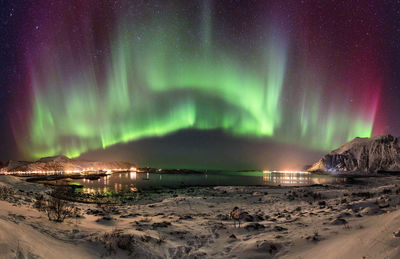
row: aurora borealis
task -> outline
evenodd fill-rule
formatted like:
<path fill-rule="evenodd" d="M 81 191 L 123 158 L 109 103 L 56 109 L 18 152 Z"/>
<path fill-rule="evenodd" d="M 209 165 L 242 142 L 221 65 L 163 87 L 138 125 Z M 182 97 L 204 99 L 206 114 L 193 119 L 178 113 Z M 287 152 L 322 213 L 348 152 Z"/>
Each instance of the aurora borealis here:
<path fill-rule="evenodd" d="M 385 46 L 382 42 L 383 35 L 381 18 L 387 6 L 380 6 L 378 1 L 357 4 L 332 1 L 228 1 L 197 0 L 193 1 L 113 1 L 99 0 L 53 1 L 45 0 L 38 3 L 24 2 L 24 14 L 29 26 L 16 26 L 18 32 L 24 40 L 20 43 L 18 65 L 22 79 L 17 91 L 25 93 L 15 95 L 9 106 L 15 112 L 9 116 L 15 141 L 22 156 L 32 158 L 62 154 L 75 158 L 87 152 L 147 138 L 162 137 L 188 130 L 208 131 L 217 130 L 237 139 L 266 140 L 322 152 L 326 152 L 355 137 L 366 137 L 387 132 L 382 99 L 385 89 L 386 64 L 382 56 Z M 334 8 L 340 17 L 330 13 Z"/>

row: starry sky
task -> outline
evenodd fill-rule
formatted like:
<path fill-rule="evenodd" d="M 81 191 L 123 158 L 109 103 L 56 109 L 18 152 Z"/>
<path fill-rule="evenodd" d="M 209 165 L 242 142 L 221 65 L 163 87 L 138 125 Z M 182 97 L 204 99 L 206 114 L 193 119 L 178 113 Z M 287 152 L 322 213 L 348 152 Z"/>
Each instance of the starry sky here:
<path fill-rule="evenodd" d="M 237 169 L 250 168 L 293 169 L 315 161 L 319 156 L 353 138 L 384 134 L 400 135 L 399 99 L 400 59 L 400 1 L 319 1 L 195 0 L 181 1 L 73 0 L 69 1 L 33 0 L 8 1 L 0 0 L 0 131 L 2 142 L 0 160 L 17 159 L 32 159 L 59 154 L 94 159 L 121 159 L 137 162 L 140 166 Z"/>

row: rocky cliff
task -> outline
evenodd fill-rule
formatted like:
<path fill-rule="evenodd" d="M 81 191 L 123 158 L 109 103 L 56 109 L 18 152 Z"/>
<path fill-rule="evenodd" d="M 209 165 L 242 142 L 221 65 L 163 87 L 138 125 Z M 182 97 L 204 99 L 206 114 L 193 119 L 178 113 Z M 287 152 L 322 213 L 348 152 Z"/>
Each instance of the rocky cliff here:
<path fill-rule="evenodd" d="M 379 171 L 400 171 L 400 139 L 389 135 L 377 136 L 370 138 L 356 138 L 346 143 L 337 149 L 324 156 L 317 162 L 310 167 L 308 171 L 316 171 L 334 173 L 371 173 Z"/>

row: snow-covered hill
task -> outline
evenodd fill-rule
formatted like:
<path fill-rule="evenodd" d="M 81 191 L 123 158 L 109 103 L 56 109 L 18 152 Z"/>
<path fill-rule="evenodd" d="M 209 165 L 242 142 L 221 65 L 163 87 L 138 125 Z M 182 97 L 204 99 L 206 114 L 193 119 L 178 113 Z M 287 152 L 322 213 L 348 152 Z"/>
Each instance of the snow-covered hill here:
<path fill-rule="evenodd" d="M 362 173 L 382 171 L 400 171 L 400 139 L 389 135 L 377 136 L 370 138 L 356 138 L 346 143 L 337 149 L 324 156 L 317 162 L 310 167 L 307 171 L 317 171 L 333 173 L 345 173 L 358 172 Z"/>
<path fill-rule="evenodd" d="M 127 162 L 114 161 L 110 162 L 95 161 L 91 161 L 78 159 L 71 159 L 65 156 L 56 156 L 52 157 L 45 157 L 33 162 L 21 161 L 9 161 L 5 171 L 11 172 L 20 171 L 28 172 L 26 171 L 70 171 L 95 170 L 100 170 L 123 169 L 128 169 L 135 166 L 134 164 Z"/>

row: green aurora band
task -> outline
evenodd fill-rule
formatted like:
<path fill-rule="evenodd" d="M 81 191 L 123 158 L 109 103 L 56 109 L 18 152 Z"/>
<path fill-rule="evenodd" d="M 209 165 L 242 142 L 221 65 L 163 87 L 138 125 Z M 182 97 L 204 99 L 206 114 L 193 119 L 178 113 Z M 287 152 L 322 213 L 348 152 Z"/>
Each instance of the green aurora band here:
<path fill-rule="evenodd" d="M 35 158 L 59 154 L 76 157 L 87 151 L 148 137 L 161 136 L 185 129 L 210 130 L 219 129 L 236 136 L 258 138 L 273 138 L 281 142 L 294 143 L 318 150 L 328 150 L 334 148 L 337 144 L 355 137 L 371 137 L 376 104 L 362 113 L 348 105 L 333 106 L 342 97 L 332 98 L 330 104 L 323 103 L 321 86 L 316 85 L 310 86 L 300 80 L 296 86 L 286 83 L 289 57 L 289 41 L 286 35 L 270 23 L 262 37 L 255 42 L 251 53 L 238 53 L 225 45 L 224 41 L 214 35 L 213 30 L 212 10 L 206 0 L 201 14 L 204 22 L 198 25 L 201 39 L 195 45 L 186 31 L 196 25 L 185 23 L 185 17 L 179 17 L 172 21 L 165 18 L 155 18 L 144 24 L 134 24 L 127 18 L 122 17 L 114 33 L 110 33 L 110 50 L 104 61 L 105 73 L 101 75 L 96 68 L 96 62 L 88 54 L 93 47 L 90 38 L 78 49 L 72 47 L 63 48 L 54 44 L 33 61 L 31 70 L 33 91 L 32 108 L 28 129 L 29 141 L 18 141 L 27 156 Z M 284 101 L 284 97 L 297 92 L 300 87 L 304 88 L 296 102 L 288 103 Z M 245 60 L 242 55 L 249 55 Z"/>

